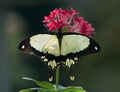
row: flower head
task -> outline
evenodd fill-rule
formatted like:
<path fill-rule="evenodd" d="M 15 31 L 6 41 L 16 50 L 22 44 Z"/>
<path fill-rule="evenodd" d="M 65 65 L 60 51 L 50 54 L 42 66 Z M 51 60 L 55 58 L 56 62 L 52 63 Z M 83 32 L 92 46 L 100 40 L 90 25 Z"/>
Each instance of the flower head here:
<path fill-rule="evenodd" d="M 52 11 L 51 11 L 49 16 L 45 16 L 43 22 L 46 23 L 46 27 L 50 28 L 49 29 L 49 31 L 53 31 L 58 30 L 66 31 L 67 30 L 69 32 L 73 32 L 80 33 L 89 37 L 92 37 L 92 34 L 96 33 L 94 31 L 94 29 L 91 24 L 86 21 L 81 15 L 80 17 L 80 13 L 73 9 L 69 10 L 68 9 L 64 10 L 61 8 L 57 9 L 56 9 Z"/>

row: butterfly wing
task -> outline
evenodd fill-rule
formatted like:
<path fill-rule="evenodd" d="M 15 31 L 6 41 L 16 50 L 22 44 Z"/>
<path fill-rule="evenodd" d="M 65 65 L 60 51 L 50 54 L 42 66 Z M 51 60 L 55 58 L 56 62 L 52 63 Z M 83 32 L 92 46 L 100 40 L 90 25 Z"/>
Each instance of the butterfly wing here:
<path fill-rule="evenodd" d="M 78 61 L 80 57 L 86 55 L 99 52 L 100 50 L 101 49 L 99 44 L 94 40 L 86 36 L 79 34 L 67 34 L 63 36 L 61 46 L 61 53 L 63 61 L 65 61 L 65 66 L 70 67 L 75 64 L 75 61 Z"/>
<path fill-rule="evenodd" d="M 72 34 L 68 35 L 64 35 L 62 40 L 61 49 L 61 55 L 65 56 L 66 55 L 71 53 L 75 54 L 76 53 L 81 53 L 80 57 L 81 56 L 89 54 L 95 53 L 99 51 L 101 50 L 99 49 L 101 49 L 99 44 L 94 40 L 86 36 L 79 34 Z M 84 53 L 85 52 L 87 53 Z"/>
<path fill-rule="evenodd" d="M 20 50 L 25 53 L 30 54 L 37 56 L 41 56 L 43 58 L 44 56 L 44 59 L 46 55 L 47 59 L 49 59 L 53 57 L 61 55 L 60 54 L 60 50 L 58 40 L 56 35 L 50 34 L 37 34 L 39 35 L 35 35 L 31 37 L 26 39 L 20 43 L 19 48 L 18 46 L 19 50 Z"/>
<path fill-rule="evenodd" d="M 64 36 L 63 37 L 61 47 L 61 55 L 65 56 L 66 55 L 70 53 L 75 53 L 83 51 L 85 48 L 89 47 L 90 41 L 89 42 L 90 39 L 82 35 L 66 35 Z"/>
<path fill-rule="evenodd" d="M 40 35 L 36 35 L 30 38 L 30 43 L 31 47 L 32 47 L 38 51 L 44 53 L 45 54 L 49 54 L 57 56 L 61 55 L 60 54 L 60 52 L 58 40 L 56 35 L 46 34 L 38 34 Z"/>
<path fill-rule="evenodd" d="M 78 61 L 80 57 L 85 55 L 94 53 L 99 52 L 101 48 L 99 44 L 94 40 L 86 36 L 80 34 L 74 33 L 67 33 L 65 34 L 55 34 L 57 35 L 51 34 L 41 34 L 35 35 L 29 38 L 28 38 L 21 42 L 18 48 L 23 52 L 26 53 L 40 57 L 41 57 L 41 60 L 45 62 L 48 66 L 52 68 L 51 70 L 58 66 L 59 65 L 63 65 L 70 68 L 71 70 L 70 80 L 74 80 L 74 76 L 72 72 L 72 66 Z M 53 75 L 51 73 L 50 81 Z"/>
<path fill-rule="evenodd" d="M 52 69 L 56 67 L 56 66 L 60 64 L 64 65 L 68 67 L 70 67 L 75 64 L 75 61 L 78 61 L 80 57 L 85 55 L 95 53 L 99 51 L 100 51 L 100 47 L 98 43 L 94 40 L 86 36 L 80 34 L 70 33 L 72 34 L 67 33 L 69 34 L 62 34 L 60 39 L 57 35 L 51 34 L 41 34 L 35 35 L 31 37 L 24 40 L 24 41 L 20 43 L 19 48 L 22 51 L 26 53 L 41 57 L 42 60 L 47 63 L 48 66 L 52 67 Z M 61 38 L 61 43 L 59 43 L 60 41 Z"/>

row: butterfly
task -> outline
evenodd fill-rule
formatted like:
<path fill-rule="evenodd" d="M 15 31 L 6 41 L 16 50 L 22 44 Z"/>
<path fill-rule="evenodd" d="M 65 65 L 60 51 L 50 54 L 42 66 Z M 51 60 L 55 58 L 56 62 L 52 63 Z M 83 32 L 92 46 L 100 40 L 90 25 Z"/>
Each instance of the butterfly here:
<path fill-rule="evenodd" d="M 33 36 L 26 39 L 21 42 L 18 48 L 21 51 L 25 53 L 33 55 L 38 57 L 52 70 L 59 66 L 63 66 L 67 67 L 71 69 L 71 75 L 70 79 L 73 80 L 74 80 L 74 77 L 72 73 L 72 68 L 81 57 L 86 55 L 96 53 L 100 51 L 101 49 L 100 45 L 94 40 L 91 38 L 79 33 L 65 32 L 51 32 L 49 33 L 45 33 L 33 35 Z"/>

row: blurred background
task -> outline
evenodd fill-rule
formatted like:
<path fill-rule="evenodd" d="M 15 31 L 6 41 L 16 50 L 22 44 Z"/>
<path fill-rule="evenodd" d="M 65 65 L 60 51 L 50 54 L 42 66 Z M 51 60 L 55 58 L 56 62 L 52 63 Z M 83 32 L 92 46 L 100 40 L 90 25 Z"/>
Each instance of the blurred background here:
<path fill-rule="evenodd" d="M 102 49 L 100 53 L 83 57 L 79 63 L 74 67 L 74 73 L 76 77 L 75 81 L 70 81 L 69 78 L 69 70 L 64 69 L 66 68 L 61 68 L 60 75 L 60 85 L 67 86 L 73 85 L 76 86 L 82 86 L 88 92 L 119 92 L 120 90 L 120 0 L 0 0 L 0 92 L 17 92 L 22 89 L 33 87 L 35 87 L 35 84 L 25 80 L 22 80 L 22 77 L 30 77 L 39 80 L 44 81 L 48 81 L 49 73 L 48 67 L 41 62 L 40 61 L 37 57 L 31 56 L 18 51 L 18 46 L 20 42 L 26 38 L 35 34 L 40 33 L 47 30 L 41 21 L 43 20 L 44 16 L 49 15 L 49 12 L 56 8 L 62 7 L 64 9 L 69 8 L 67 9 L 73 8 L 77 10 L 89 23 L 92 23 L 93 27 L 95 27 L 96 34 L 92 36 L 94 40 L 95 39 L 101 45 Z"/>

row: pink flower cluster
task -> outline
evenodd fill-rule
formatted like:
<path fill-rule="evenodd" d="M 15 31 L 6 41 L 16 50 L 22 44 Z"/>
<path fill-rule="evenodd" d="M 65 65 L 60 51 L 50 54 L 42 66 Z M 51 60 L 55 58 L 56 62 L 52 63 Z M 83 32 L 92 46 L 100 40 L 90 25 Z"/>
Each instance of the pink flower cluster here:
<path fill-rule="evenodd" d="M 61 8 L 57 9 L 54 9 L 56 10 L 51 11 L 49 16 L 45 16 L 43 21 L 42 22 L 46 23 L 46 25 L 49 29 L 49 31 L 58 30 L 66 31 L 66 28 L 68 32 L 74 32 L 79 33 L 85 35 L 89 37 L 92 37 L 92 34 L 96 33 L 94 31 L 94 29 L 91 24 L 86 21 L 82 16 L 79 16 L 79 13 L 75 10 L 74 9 L 68 10 L 69 9 L 64 10 Z"/>

